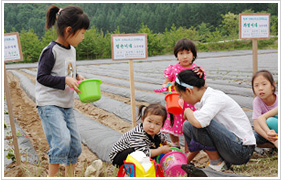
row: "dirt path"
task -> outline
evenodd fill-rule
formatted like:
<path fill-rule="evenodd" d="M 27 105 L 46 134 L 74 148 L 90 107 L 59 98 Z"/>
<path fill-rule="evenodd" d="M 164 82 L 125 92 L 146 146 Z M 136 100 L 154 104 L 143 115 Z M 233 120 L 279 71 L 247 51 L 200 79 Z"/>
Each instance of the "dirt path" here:
<path fill-rule="evenodd" d="M 126 132 L 132 128 L 132 125 L 128 122 L 124 121 L 113 114 L 106 111 L 102 109 L 96 107 L 91 104 L 82 103 L 82 102 L 77 99 L 75 99 L 75 104 L 74 108 L 86 116 L 116 131 L 121 133 L 125 133 Z M 112 99 L 123 102 L 127 104 L 130 104 L 130 98 L 128 98 L 112 94 L 111 93 L 101 92 L 102 96 L 106 96 Z M 35 83 L 35 77 L 29 74 L 19 70 L 16 70 L 20 73 L 27 77 L 31 80 L 34 85 Z M 137 107 L 138 106 L 142 104 L 146 105 L 149 103 L 143 102 L 136 102 Z M 12 73 L 11 76 L 13 76 Z"/>
<path fill-rule="evenodd" d="M 14 163 L 9 165 L 8 169 L 5 173 L 5 177 L 34 177 L 40 170 L 40 177 L 46 177 L 48 172 L 48 158 L 47 153 L 49 146 L 46 140 L 37 111 L 35 103 L 31 100 L 20 86 L 19 79 L 8 71 L 8 79 L 12 98 L 14 115 L 18 123 L 30 140 L 39 158 L 40 166 L 36 165 L 26 164 L 23 166 L 26 168 L 16 167 Z M 75 100 L 75 109 L 90 118 L 120 133 L 124 133 L 133 128 L 131 124 L 122 120 L 113 114 L 89 104 L 83 103 L 76 99 Z M 76 169 L 76 175 L 83 178 L 85 170 L 97 157 L 94 153 L 89 150 L 88 147 L 82 144 L 83 149 L 78 161 L 78 165 Z M 204 167 L 207 162 L 207 155 L 202 151 L 193 161 L 197 167 Z M 102 95 L 125 103 L 130 104 L 130 99 L 125 97 L 118 96 L 113 94 L 102 92 Z M 105 175 L 109 177 L 113 176 L 114 171 L 114 167 L 108 163 L 105 163 L 104 172 L 100 172 L 100 177 Z M 18 70 L 17 71 L 30 79 L 35 84 L 35 77 Z M 147 105 L 149 103 L 143 102 L 136 102 L 137 106 L 141 104 Z M 64 172 L 64 167 L 60 165 L 60 172 Z"/>
<path fill-rule="evenodd" d="M 38 115 L 35 103 L 32 101 L 20 87 L 19 80 L 14 76 L 10 73 L 8 73 L 8 78 L 11 95 L 12 99 L 14 116 L 16 120 L 19 125 L 23 130 L 28 137 L 32 144 L 39 158 L 40 166 L 42 168 L 41 177 L 47 176 L 48 162 L 48 158 L 47 153 L 49 146 L 46 139 L 41 125 L 41 121 Z M 78 160 L 78 165 L 76 169 L 76 174 L 81 174 L 84 170 L 92 161 L 97 159 L 97 156 L 88 149 L 88 147 L 83 145 L 82 153 Z M 36 172 L 31 172 L 33 168 L 29 168 L 29 170 L 22 172 L 21 168 L 17 167 L 12 163 L 9 170 L 5 171 L 5 177 L 16 177 L 35 176 Z M 61 172 L 65 171 L 63 165 L 60 169 Z M 27 165 L 31 167 L 33 165 Z"/>
<path fill-rule="evenodd" d="M 36 105 L 27 95 L 24 90 L 20 87 L 20 83 L 18 78 L 12 74 L 13 73 L 8 72 L 8 80 L 10 88 L 13 106 L 14 117 L 19 125 L 23 130 L 28 137 L 32 144 L 39 158 L 40 166 L 41 177 L 47 176 L 48 171 L 48 158 L 47 153 L 49 146 L 46 139 L 42 128 L 40 119 L 37 112 Z M 131 124 L 127 122 L 122 120 L 113 114 L 105 111 L 94 106 L 90 104 L 85 104 L 76 99 L 75 100 L 75 109 L 81 113 L 92 119 L 97 121 L 120 133 L 124 133 L 132 128 Z M 98 159 L 96 155 L 86 146 L 82 144 L 82 153 L 79 157 L 78 161 L 78 165 L 76 169 L 76 174 L 81 177 L 85 171 L 85 170 L 94 160 Z M 23 177 L 36 176 L 36 170 L 34 172 L 30 169 L 37 169 L 39 168 L 30 164 L 25 164 L 29 168 L 24 168 L 16 167 L 14 163 L 9 165 L 7 172 L 5 170 L 5 177 Z M 102 95 L 121 101 L 125 103 L 130 103 L 130 99 L 103 92 Z M 107 176 L 112 176 L 114 167 L 105 162 L 106 166 L 105 171 L 100 174 L 100 177 L 107 173 Z M 35 77 L 19 70 L 16 70 L 20 73 L 27 77 L 35 84 Z M 65 167 L 61 166 L 59 171 L 63 172 Z M 136 104 L 142 104 L 137 102 Z"/>

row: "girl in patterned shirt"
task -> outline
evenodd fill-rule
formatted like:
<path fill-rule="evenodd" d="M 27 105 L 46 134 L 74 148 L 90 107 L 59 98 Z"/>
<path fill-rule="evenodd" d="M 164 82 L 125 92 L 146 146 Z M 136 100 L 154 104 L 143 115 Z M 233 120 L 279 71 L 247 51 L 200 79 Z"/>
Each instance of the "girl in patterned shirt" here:
<path fill-rule="evenodd" d="M 147 156 L 151 157 L 155 157 L 160 154 L 164 154 L 170 152 L 171 150 L 167 144 L 166 137 L 160 131 L 160 130 L 164 124 L 164 122 L 167 117 L 167 112 L 165 107 L 159 104 L 151 104 L 147 107 L 142 104 L 139 108 L 139 115 L 138 119 L 141 119 L 142 123 L 139 123 L 136 127 L 122 135 L 122 136 L 113 146 L 111 151 L 109 155 L 113 165 L 120 167 L 124 162 L 129 154 L 137 150 L 139 151 L 143 151 Z M 168 114 L 172 117 L 173 119 L 172 114 Z M 164 146 L 160 146 L 161 143 Z"/>
<path fill-rule="evenodd" d="M 165 87 L 170 83 L 174 84 L 175 81 L 178 74 L 183 70 L 196 68 L 197 66 L 194 62 L 197 57 L 197 52 L 195 44 L 190 40 L 185 38 L 180 40 L 175 44 L 174 50 L 174 54 L 177 59 L 179 62 L 173 65 L 169 65 L 164 71 L 165 80 L 162 86 Z M 179 136 L 183 136 L 183 132 L 182 127 L 185 120 L 184 121 L 183 114 L 185 109 L 189 107 L 192 111 L 196 110 L 194 106 L 182 101 L 183 103 L 183 109 L 182 113 L 178 114 L 174 114 L 174 123 L 170 123 L 172 122 L 170 118 L 169 117 L 167 118 L 163 127 L 161 130 L 162 133 L 168 133 L 172 142 L 173 146 L 179 148 L 180 150 Z M 185 141 L 185 154 L 188 154 L 189 149 L 188 151 L 187 143 Z M 204 74 L 204 80 L 205 78 L 205 72 Z M 173 89 L 172 87 L 172 91 L 174 91 Z"/>

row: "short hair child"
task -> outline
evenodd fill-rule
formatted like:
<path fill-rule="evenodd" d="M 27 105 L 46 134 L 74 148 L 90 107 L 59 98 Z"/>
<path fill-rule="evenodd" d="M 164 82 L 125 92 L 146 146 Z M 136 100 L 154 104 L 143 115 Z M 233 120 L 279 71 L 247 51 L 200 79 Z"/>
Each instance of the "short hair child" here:
<path fill-rule="evenodd" d="M 178 61 L 176 64 L 170 65 L 164 70 L 164 73 L 165 79 L 162 85 L 164 87 L 168 86 L 169 84 L 173 84 L 177 76 L 181 71 L 198 67 L 194 62 L 196 60 L 197 56 L 197 49 L 194 43 L 190 39 L 184 38 L 177 41 L 174 47 L 174 54 Z M 166 133 L 168 133 L 171 139 L 172 143 L 174 147 L 180 148 L 180 146 L 179 137 L 184 135 L 183 134 L 182 126 L 184 121 L 183 117 L 183 113 L 179 113 L 181 114 L 174 114 L 174 126 L 169 117 L 165 122 L 164 126 L 161 130 L 161 132 Z M 196 109 L 193 105 L 183 102 L 183 109 L 189 108 L 195 111 Z M 188 149 L 187 144 L 185 141 L 185 152 L 187 155 L 188 151 Z M 205 72 L 204 74 L 204 79 L 205 77 Z M 173 88 L 172 91 L 174 91 Z"/>
<path fill-rule="evenodd" d="M 143 151 L 146 155 L 150 157 L 154 157 L 160 154 L 170 152 L 171 150 L 166 143 L 166 137 L 160 131 L 161 127 L 163 126 L 164 122 L 167 117 L 167 112 L 165 107 L 156 103 L 154 103 L 147 106 L 141 105 L 139 109 L 138 119 L 140 119 L 142 123 L 139 123 L 136 127 L 122 135 L 120 139 L 114 144 L 111 151 L 109 155 L 111 160 L 112 164 L 120 167 L 126 159 L 129 154 L 135 151 Z M 164 146 L 160 146 L 161 143 Z"/>
<path fill-rule="evenodd" d="M 194 57 L 193 57 L 191 65 L 194 62 L 197 57 L 197 49 L 194 43 L 189 39 L 184 38 L 182 39 L 178 40 L 174 47 L 174 54 L 177 59 L 177 54 L 179 51 L 188 50 L 186 51 L 191 51 Z"/>

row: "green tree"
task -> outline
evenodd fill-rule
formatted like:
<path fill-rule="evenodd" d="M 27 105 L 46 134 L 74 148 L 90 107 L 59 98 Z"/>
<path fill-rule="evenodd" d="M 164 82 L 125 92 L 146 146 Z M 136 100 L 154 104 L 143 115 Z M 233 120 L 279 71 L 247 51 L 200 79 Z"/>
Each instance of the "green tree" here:
<path fill-rule="evenodd" d="M 267 12 L 274 16 L 278 16 L 278 3 L 269 3 L 267 7 Z"/>
<path fill-rule="evenodd" d="M 106 32 L 105 36 L 104 37 L 104 41 L 103 45 L 104 43 L 103 52 L 103 58 L 111 58 L 111 52 L 112 54 L 111 49 L 111 34 L 110 32 Z"/>
<path fill-rule="evenodd" d="M 141 27 L 138 32 L 139 33 L 147 33 L 147 40 L 148 56 L 158 55 L 163 53 L 164 47 L 162 43 L 161 44 L 161 40 L 160 36 L 157 36 L 157 34 L 154 34 L 153 31 L 148 28 L 147 25 L 145 25 L 142 23 Z"/>
<path fill-rule="evenodd" d="M 250 9 L 245 9 L 245 10 L 241 12 L 243 13 L 254 13 L 254 10 Z"/>
<path fill-rule="evenodd" d="M 20 40 L 23 54 L 24 62 L 37 62 L 38 60 L 42 49 L 40 45 L 40 42 L 37 36 L 34 32 L 33 29 L 30 29 L 27 31 L 23 29 L 20 33 Z"/>
<path fill-rule="evenodd" d="M 97 43 L 95 38 L 97 33 L 97 29 L 93 26 L 92 25 L 91 29 L 90 29 L 85 32 L 85 36 L 83 41 L 76 47 L 77 53 L 77 59 L 95 59 L 93 58 L 97 57 L 98 53 Z"/>
<path fill-rule="evenodd" d="M 51 41 L 55 41 L 57 38 L 57 33 L 55 28 L 54 27 L 50 29 L 45 32 L 44 36 L 41 37 L 41 48 L 43 48 L 47 46 Z"/>
<path fill-rule="evenodd" d="M 216 30 L 208 34 L 208 37 L 206 39 L 207 42 L 215 42 L 220 41 L 222 36 L 220 31 L 219 31 L 217 27 Z"/>
<path fill-rule="evenodd" d="M 209 37 L 211 33 L 210 32 L 210 27 L 207 27 L 210 25 L 207 23 L 202 22 L 197 28 L 197 31 L 199 35 L 199 41 L 204 42 L 206 42 L 207 38 Z"/>
<path fill-rule="evenodd" d="M 270 29 L 270 33 L 273 35 L 278 35 L 278 16 L 271 16 L 270 21 L 271 26 Z"/>
<path fill-rule="evenodd" d="M 232 39 L 234 39 L 238 38 L 239 26 L 239 15 L 233 14 L 235 13 L 228 12 L 227 14 L 223 15 L 221 15 L 222 17 L 223 18 L 221 28 L 222 26 L 222 34 L 227 36 Z"/>

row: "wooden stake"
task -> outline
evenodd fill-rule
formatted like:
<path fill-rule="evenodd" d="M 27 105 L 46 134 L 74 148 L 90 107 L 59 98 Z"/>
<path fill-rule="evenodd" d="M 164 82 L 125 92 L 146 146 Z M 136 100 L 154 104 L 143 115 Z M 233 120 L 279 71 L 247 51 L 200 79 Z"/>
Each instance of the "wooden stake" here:
<path fill-rule="evenodd" d="M 8 81 L 7 79 L 6 68 L 5 63 L 4 66 L 4 89 L 6 97 L 7 104 L 9 115 L 10 122 L 12 134 L 13 143 L 14 149 L 16 160 L 16 164 L 19 165 L 21 164 L 21 159 L 19 151 L 18 143 L 17 138 L 15 125 L 13 113 L 11 97 L 10 92 Z"/>
<path fill-rule="evenodd" d="M 252 42 L 252 47 L 253 61 L 253 74 L 255 74 L 258 70 L 258 59 L 257 50 L 258 48 L 257 39 L 253 39 Z"/>
<path fill-rule="evenodd" d="M 135 94 L 134 79 L 133 61 L 134 60 L 129 60 L 130 81 L 131 98 L 131 102 L 132 114 L 132 127 L 135 127 L 136 125 L 136 111 L 135 98 Z"/>

